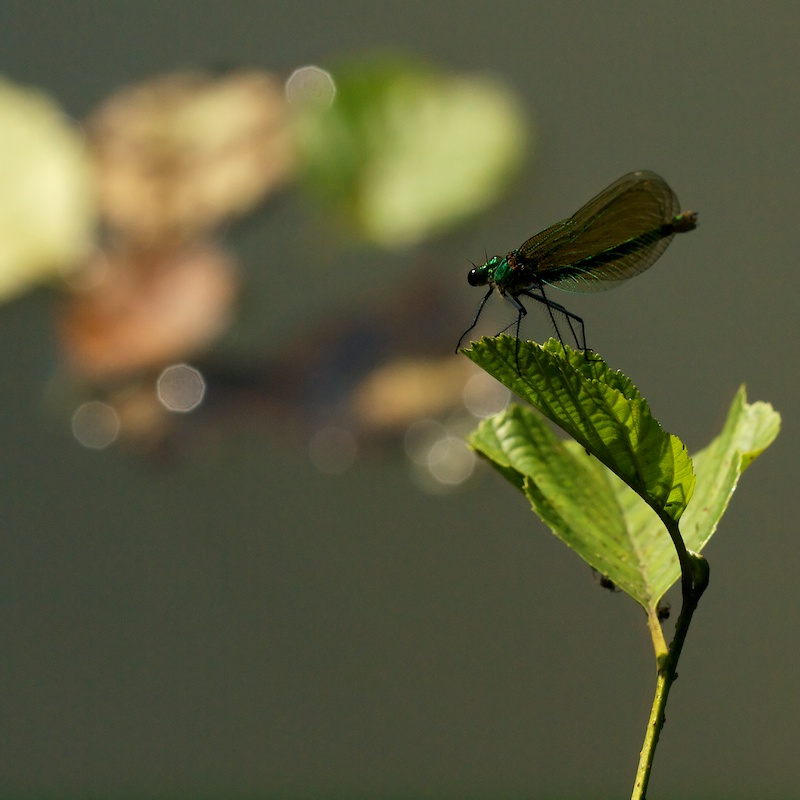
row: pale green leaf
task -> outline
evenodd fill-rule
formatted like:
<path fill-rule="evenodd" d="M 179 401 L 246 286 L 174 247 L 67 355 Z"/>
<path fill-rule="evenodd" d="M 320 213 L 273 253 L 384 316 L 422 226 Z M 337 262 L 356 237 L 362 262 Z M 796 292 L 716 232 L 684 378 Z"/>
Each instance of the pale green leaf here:
<path fill-rule="evenodd" d="M 770 404 L 765 402 L 747 403 L 745 387 L 741 386 L 732 403 L 722 432 L 706 447 L 694 456 L 698 479 L 696 492 L 681 523 L 681 531 L 687 547 L 698 552 L 703 548 L 715 531 L 720 519 L 725 511 L 742 473 L 775 439 L 780 429 L 781 417 Z"/>
<path fill-rule="evenodd" d="M 411 59 L 378 57 L 345 64 L 333 71 L 337 96 L 331 108 L 301 114 L 297 124 L 298 144 L 308 186 L 345 216 L 365 239 L 386 247 L 409 246 L 490 206 L 505 192 L 531 140 L 531 125 L 520 113 L 521 104 L 508 87 L 488 76 L 448 74 Z"/>
<path fill-rule="evenodd" d="M 0 300 L 10 298 L 37 283 L 65 276 L 82 265 L 92 250 L 95 219 L 95 204 L 92 170 L 87 148 L 79 133 L 52 99 L 40 91 L 20 87 L 0 78 L 0 174 L 3 180 L 0 195 Z"/>

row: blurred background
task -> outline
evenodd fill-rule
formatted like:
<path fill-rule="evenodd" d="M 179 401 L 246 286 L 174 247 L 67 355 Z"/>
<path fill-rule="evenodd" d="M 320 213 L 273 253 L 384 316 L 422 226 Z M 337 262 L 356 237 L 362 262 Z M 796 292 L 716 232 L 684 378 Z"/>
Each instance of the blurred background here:
<path fill-rule="evenodd" d="M 660 172 L 701 220 L 697 232 L 677 239 L 653 269 L 613 293 L 556 298 L 585 319 L 589 345 L 634 380 L 665 427 L 697 450 L 717 434 L 738 384 L 784 413 L 784 431 L 743 481 L 707 553 L 713 574 L 683 655 L 650 788 L 663 798 L 798 797 L 797 601 L 794 582 L 800 563 L 790 521 L 796 473 L 797 322 L 796 210 L 800 204 L 797 5 L 573 3 L 241 3 L 4 3 L 0 40 L 0 367 L 3 375 L 0 594 L 0 793 L 4 797 L 553 797 L 618 798 L 630 791 L 655 681 L 645 616 L 627 596 L 611 593 L 532 514 L 523 498 L 465 450 L 461 437 L 509 398 L 452 351 L 482 297 L 465 282 L 470 263 L 510 250 L 634 168 Z M 515 316 L 497 299 L 478 333 L 495 333 Z M 530 313 L 522 332 L 540 342 L 552 334 L 545 314 Z"/>

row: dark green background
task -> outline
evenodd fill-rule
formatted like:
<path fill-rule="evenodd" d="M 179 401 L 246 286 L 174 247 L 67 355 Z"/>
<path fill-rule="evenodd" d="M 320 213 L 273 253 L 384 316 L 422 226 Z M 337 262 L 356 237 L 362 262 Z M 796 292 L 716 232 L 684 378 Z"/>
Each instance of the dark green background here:
<path fill-rule="evenodd" d="M 401 458 L 362 459 L 344 477 L 323 477 L 277 439 L 238 434 L 188 463 L 158 471 L 119 450 L 85 452 L 70 437 L 68 419 L 46 410 L 43 398 L 57 362 L 50 325 L 51 296 L 40 292 L 0 307 L 0 370 L 4 385 L 0 439 L 0 796 L 74 796 L 473 797 L 628 797 L 653 686 L 651 649 L 642 613 L 626 597 L 602 592 L 584 567 L 540 525 L 511 488 L 484 472 L 461 494 L 430 498 L 413 487 Z M 652 795 L 663 798 L 800 797 L 797 576 L 800 565 L 796 543 L 798 223 L 800 203 L 800 7 L 796 3 L 356 2 L 197 2 L 6 2 L 0 8 L 0 74 L 48 90 L 77 118 L 120 85 L 179 67 L 247 63 L 285 72 L 383 46 L 411 50 L 453 70 L 493 72 L 516 88 L 538 122 L 537 154 L 512 198 L 463 232 L 441 274 L 450 274 L 467 322 L 478 300 L 464 284 L 466 259 L 509 248 L 574 209 L 623 172 L 644 167 L 663 174 L 701 221 L 697 233 L 679 239 L 654 269 L 617 292 L 578 298 L 568 307 L 586 318 L 592 346 L 635 380 L 663 424 L 697 449 L 717 432 L 737 385 L 746 380 L 750 399 L 770 400 L 784 415 L 783 435 L 747 475 L 707 553 L 713 574 L 685 650 L 653 776 Z M 298 250 L 300 210 L 280 214 L 242 244 L 252 269 Z M 297 302 L 261 275 L 264 305 Z"/>

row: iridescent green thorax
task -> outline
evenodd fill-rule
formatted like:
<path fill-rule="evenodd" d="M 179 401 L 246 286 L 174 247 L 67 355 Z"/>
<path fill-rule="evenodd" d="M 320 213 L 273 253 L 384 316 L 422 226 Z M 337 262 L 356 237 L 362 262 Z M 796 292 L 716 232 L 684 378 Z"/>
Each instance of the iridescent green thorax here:
<path fill-rule="evenodd" d="M 507 256 L 503 258 L 496 256 L 490 261 L 494 263 L 492 270 L 494 283 L 501 288 L 506 283 L 513 273 L 513 269 Z"/>

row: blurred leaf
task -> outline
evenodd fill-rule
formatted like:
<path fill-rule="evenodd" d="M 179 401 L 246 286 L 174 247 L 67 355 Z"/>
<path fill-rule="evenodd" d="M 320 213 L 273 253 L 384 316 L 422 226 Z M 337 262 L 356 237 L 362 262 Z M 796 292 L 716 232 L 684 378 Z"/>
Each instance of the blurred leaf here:
<path fill-rule="evenodd" d="M 346 216 L 364 238 L 384 246 L 410 245 L 491 205 L 500 196 L 521 161 L 529 129 L 519 110 L 520 102 L 503 84 L 485 77 L 449 75 L 408 60 L 377 59 L 350 64 L 334 72 L 337 99 L 326 111 L 312 107 L 299 117 L 299 135 L 307 179 L 311 189 Z"/>
<path fill-rule="evenodd" d="M 158 370 L 169 363 L 190 357 L 208 346 L 228 325 L 238 284 L 235 266 L 224 251 L 209 242 L 161 251 L 123 250 L 98 251 L 87 267 L 86 274 L 98 277 L 64 299 L 59 330 L 61 347 L 71 368 L 95 380 L 118 378 L 145 370 Z"/>
<path fill-rule="evenodd" d="M 0 78 L 0 267 L 0 300 L 28 288 L 31 284 L 65 273 L 77 265 L 91 249 L 94 223 L 93 190 L 90 166 L 82 140 L 53 101 L 41 92 L 20 88 Z"/>
<path fill-rule="evenodd" d="M 645 499 L 657 513 L 666 512 L 677 522 L 691 497 L 695 481 L 691 463 L 684 445 L 676 436 L 666 433 L 652 416 L 647 402 L 628 378 L 618 371 L 612 371 L 605 362 L 594 354 L 588 360 L 583 352 L 572 351 L 553 338 L 544 346 L 503 335 L 495 338 L 484 338 L 463 352 L 472 360 L 558 425 Z"/>
<path fill-rule="evenodd" d="M 116 232 L 141 246 L 172 245 L 207 233 L 230 217 L 248 212 L 293 175 L 294 163 L 288 108 L 281 81 L 268 73 L 251 70 L 215 76 L 197 72 L 170 73 L 114 92 L 89 118 L 87 126 L 95 166 L 102 217 Z"/>

